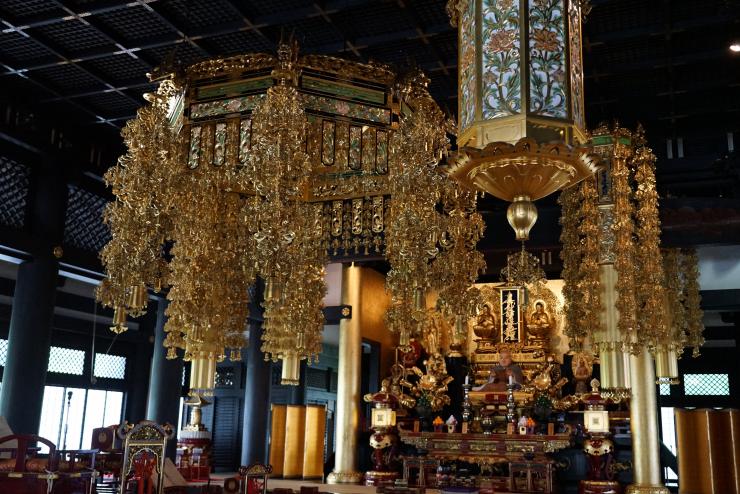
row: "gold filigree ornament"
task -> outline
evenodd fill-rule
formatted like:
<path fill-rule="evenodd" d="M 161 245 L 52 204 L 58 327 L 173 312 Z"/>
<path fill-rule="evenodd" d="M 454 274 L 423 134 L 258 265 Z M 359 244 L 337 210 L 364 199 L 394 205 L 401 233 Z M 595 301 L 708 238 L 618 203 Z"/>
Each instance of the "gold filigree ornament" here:
<path fill-rule="evenodd" d="M 647 145 L 642 127 L 633 132 L 615 125 L 604 125 L 593 131 L 592 144 L 604 159 L 605 167 L 598 175 L 599 193 L 592 180 L 584 181 L 579 190 L 570 188 L 561 194 L 560 202 L 563 208 L 562 223 L 564 296 L 566 304 L 567 324 L 566 333 L 571 339 L 572 346 L 580 351 L 584 341 L 591 340 L 601 357 L 602 376 L 610 378 L 609 392 L 624 392 L 624 354 L 649 351 L 655 359 L 657 379 L 662 383 L 676 383 L 678 375 L 677 361 L 686 346 L 691 346 L 696 356 L 703 341 L 695 254 L 660 249 L 660 227 L 655 172 L 655 156 Z M 599 317 L 604 309 L 601 300 L 600 285 L 609 281 L 599 280 L 599 264 L 604 265 L 607 276 L 611 264 L 617 277 L 615 306 L 618 316 L 613 326 Z"/>
<path fill-rule="evenodd" d="M 412 73 L 398 84 L 397 90 L 400 98 L 412 111 L 402 116 L 398 129 L 391 138 L 391 167 L 390 172 L 391 200 L 386 237 L 386 255 L 391 267 L 386 279 L 386 286 L 391 296 L 391 304 L 386 314 L 386 323 L 389 329 L 399 335 L 399 346 L 402 351 L 408 351 L 412 337 L 420 335 L 424 325 L 428 324 L 425 297 L 426 292 L 433 286 L 434 274 L 433 262 L 441 255 L 440 239 L 447 233 L 437 207 L 441 200 L 447 177 L 441 173 L 437 166 L 449 143 L 446 133 L 447 124 L 444 115 L 426 92 L 427 79 L 421 73 Z"/>
<path fill-rule="evenodd" d="M 686 308 L 686 317 L 687 321 L 686 334 L 686 345 L 692 347 L 692 357 L 699 357 L 699 348 L 703 345 L 704 341 L 703 333 L 704 329 L 703 318 L 703 312 L 701 308 L 701 301 L 699 279 L 699 275 L 698 256 L 696 250 L 690 249 L 682 252 L 681 269 L 684 274 L 683 298 Z"/>
<path fill-rule="evenodd" d="M 317 211 L 302 199 L 310 179 L 312 168 L 303 144 L 306 121 L 305 111 L 295 85 L 298 75 L 294 67 L 297 48 L 283 45 L 278 53 L 280 62 L 272 76 L 279 82 L 269 89 L 266 98 L 253 112 L 253 148 L 244 168 L 257 194 L 253 200 L 257 229 L 252 233 L 255 243 L 255 262 L 258 270 L 267 280 L 262 347 L 266 359 L 283 360 L 282 384 L 298 385 L 301 360 L 307 360 L 309 364 L 316 362 L 321 351 L 321 334 L 324 322 L 322 303 L 325 294 L 324 267 L 328 260 L 325 239 L 326 235 Z"/>
<path fill-rule="evenodd" d="M 452 326 L 449 357 L 460 357 L 468 331 L 466 321 L 477 313 L 477 307 L 483 302 L 479 289 L 473 286 L 479 274 L 485 270 L 486 264 L 482 253 L 476 250 L 476 244 L 481 238 L 485 227 L 482 217 L 476 210 L 476 193 L 465 190 L 459 184 L 448 180 L 442 197 L 443 209 L 443 231 L 440 240 L 441 253 L 435 261 L 433 267 L 435 283 L 433 285 L 438 291 L 438 306 L 442 315 L 448 319 Z"/>
<path fill-rule="evenodd" d="M 563 292 L 566 303 L 566 315 L 567 321 L 565 333 L 570 339 L 571 346 L 576 352 L 581 351 L 585 342 L 595 327 L 599 328 L 602 309 L 600 292 L 601 288 L 599 276 L 599 254 L 601 235 L 597 202 L 596 182 L 590 177 L 577 186 L 563 191 L 558 199 L 562 209 L 560 222 L 562 226 L 561 239 L 563 246 L 561 253 L 563 264 L 562 276 L 565 282 Z"/>

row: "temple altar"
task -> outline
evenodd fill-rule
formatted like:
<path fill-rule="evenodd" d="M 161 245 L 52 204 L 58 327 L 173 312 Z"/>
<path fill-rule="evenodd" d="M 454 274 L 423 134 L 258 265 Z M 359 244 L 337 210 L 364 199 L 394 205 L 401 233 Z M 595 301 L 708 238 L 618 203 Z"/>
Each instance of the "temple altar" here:
<path fill-rule="evenodd" d="M 399 436 L 402 442 L 416 447 L 421 454 L 417 459 L 423 459 L 423 464 L 412 457 L 404 457 L 404 477 L 408 482 L 410 475 L 409 465 L 417 466 L 421 469 L 430 464 L 438 466 L 445 462 L 466 462 L 490 469 L 491 474 L 477 476 L 476 486 L 491 492 L 528 492 L 553 493 L 554 485 L 555 461 L 547 455 L 573 445 L 573 437 L 569 434 L 541 435 L 527 434 L 438 433 L 434 432 L 401 432 Z M 445 481 L 438 475 L 434 481 L 423 480 L 423 484 L 438 487 Z M 494 473 L 492 465 L 506 466 L 505 470 Z M 420 472 L 419 479 L 425 479 L 426 472 Z"/>

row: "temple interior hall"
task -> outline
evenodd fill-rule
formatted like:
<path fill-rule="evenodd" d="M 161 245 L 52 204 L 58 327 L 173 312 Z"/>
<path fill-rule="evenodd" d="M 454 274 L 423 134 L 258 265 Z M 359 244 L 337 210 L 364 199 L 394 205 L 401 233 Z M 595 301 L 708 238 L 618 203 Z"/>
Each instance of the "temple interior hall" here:
<path fill-rule="evenodd" d="M 317 493 L 740 494 L 740 52 L 740 0 L 0 0 L 0 494 L 312 494 Z"/>

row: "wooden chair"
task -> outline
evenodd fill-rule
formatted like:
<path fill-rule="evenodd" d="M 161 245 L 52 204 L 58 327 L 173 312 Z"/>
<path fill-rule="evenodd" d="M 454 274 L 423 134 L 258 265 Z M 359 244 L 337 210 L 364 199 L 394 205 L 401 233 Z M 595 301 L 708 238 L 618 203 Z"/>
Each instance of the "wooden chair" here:
<path fill-rule="evenodd" d="M 153 477 L 156 473 L 156 494 L 164 494 L 164 470 L 165 450 L 167 442 L 174 434 L 172 427 L 168 424 L 161 425 L 151 421 L 142 421 L 134 426 L 125 421 L 118 428 L 117 434 L 123 441 L 123 457 L 121 467 L 121 480 L 119 494 L 126 494 L 127 486 L 130 481 L 137 481 L 137 494 L 153 494 Z"/>
<path fill-rule="evenodd" d="M 10 452 L 10 458 L 0 460 L 0 491 L 4 494 L 46 494 L 50 492 L 61 494 L 76 492 L 90 492 L 97 474 L 93 468 L 96 450 L 79 450 L 59 451 L 51 441 L 36 435 L 15 434 L 0 438 L 0 452 Z M 38 455 L 40 448 L 34 445 L 38 443 L 46 445 L 49 449 L 49 454 L 42 456 Z M 16 441 L 16 448 L 2 448 L 1 445 Z"/>
<path fill-rule="evenodd" d="M 16 473 L 31 473 L 41 471 L 52 471 L 56 469 L 56 464 L 48 465 L 50 459 L 53 463 L 57 457 L 56 454 L 56 446 L 49 440 L 36 435 L 14 434 L 0 438 L 0 445 L 14 441 L 16 441 L 16 446 L 12 448 L 0 448 L 1 451 L 10 453 L 12 458 L 0 460 L 0 472 L 5 473 L 9 471 Z M 49 448 L 48 458 L 38 458 L 37 455 L 40 448 L 31 444 L 41 443 L 45 445 Z"/>
<path fill-rule="evenodd" d="M 267 480 L 269 475 L 272 471 L 272 467 L 270 465 L 266 465 L 259 463 L 254 463 L 248 466 L 242 466 L 239 470 L 240 477 L 242 478 L 242 494 L 267 494 Z"/>

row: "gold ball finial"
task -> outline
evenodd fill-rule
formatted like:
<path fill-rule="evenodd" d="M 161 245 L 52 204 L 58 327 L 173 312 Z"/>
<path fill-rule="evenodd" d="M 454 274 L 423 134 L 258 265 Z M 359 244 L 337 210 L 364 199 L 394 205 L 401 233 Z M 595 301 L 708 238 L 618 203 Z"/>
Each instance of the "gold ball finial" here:
<path fill-rule="evenodd" d="M 516 239 L 520 241 L 524 241 L 529 239 L 529 233 L 536 222 L 538 215 L 537 208 L 531 200 L 529 196 L 523 195 L 515 196 L 514 200 L 507 209 L 507 218 L 509 223 L 514 230 L 516 235 Z"/>

